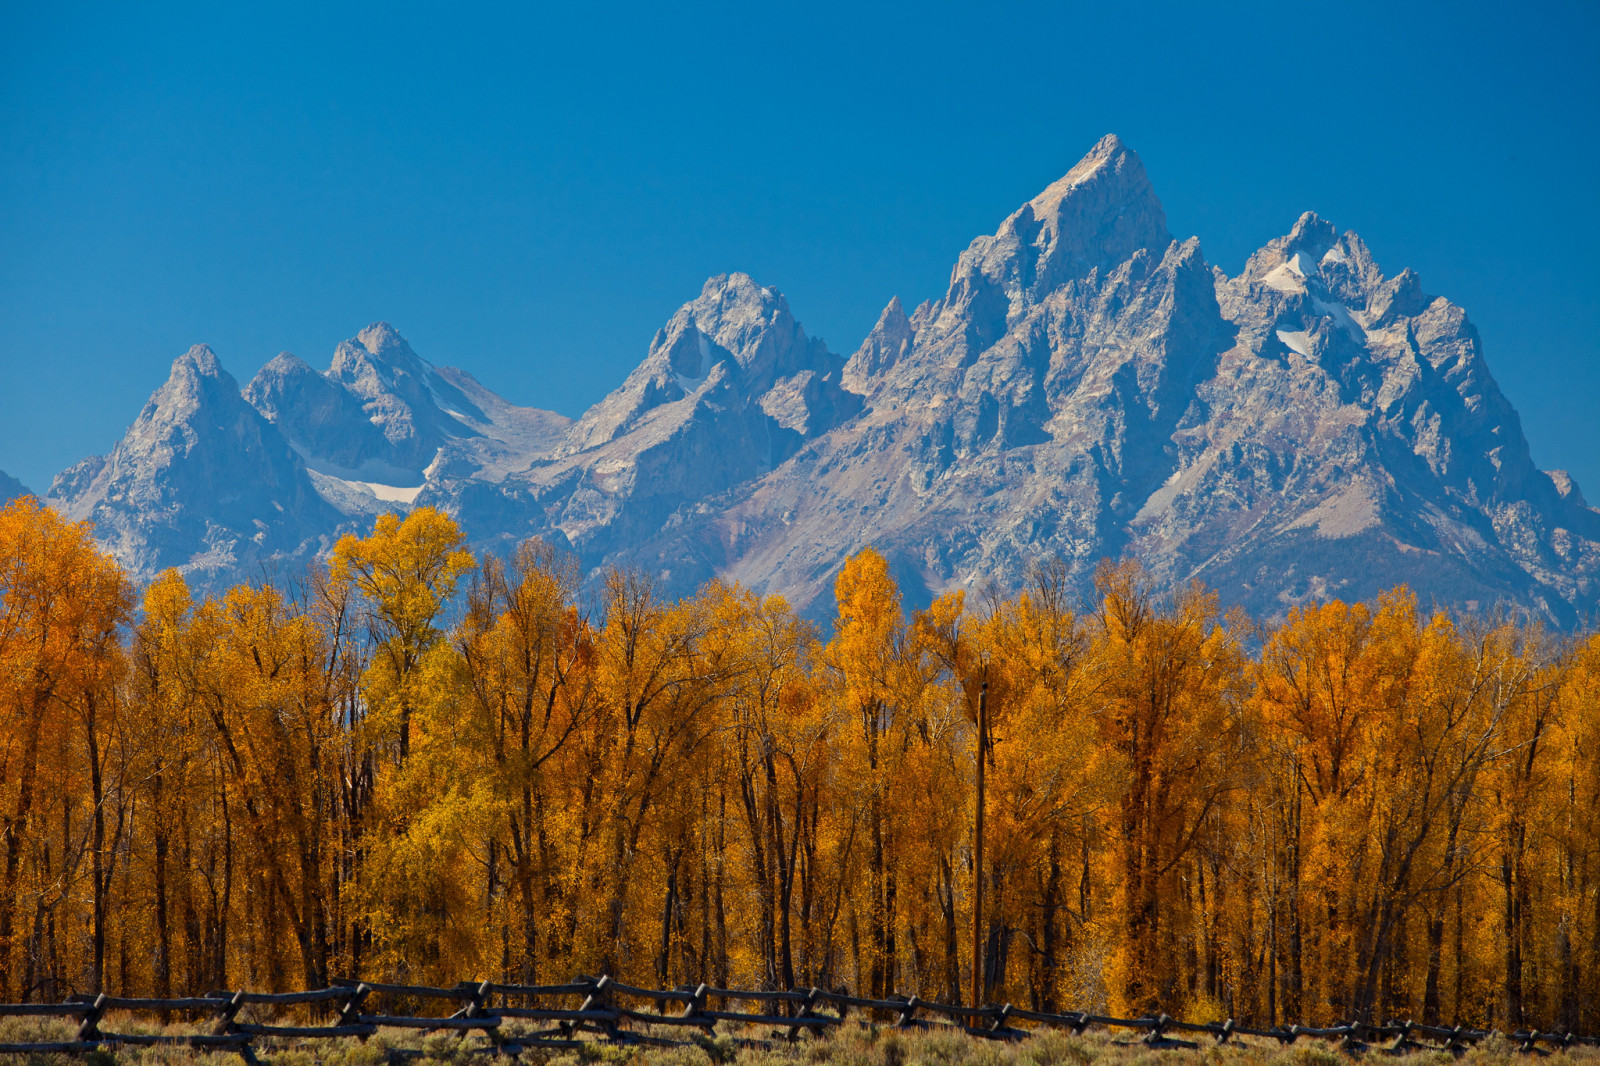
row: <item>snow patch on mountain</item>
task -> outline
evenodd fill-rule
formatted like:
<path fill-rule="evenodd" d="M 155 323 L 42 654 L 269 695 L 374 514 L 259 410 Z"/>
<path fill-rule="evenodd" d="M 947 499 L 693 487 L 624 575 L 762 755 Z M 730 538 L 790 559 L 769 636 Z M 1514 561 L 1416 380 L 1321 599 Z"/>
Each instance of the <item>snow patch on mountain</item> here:
<path fill-rule="evenodd" d="M 58 476 L 49 498 L 71 516 L 92 518 L 102 540 L 141 578 L 173 564 L 212 582 L 314 557 L 377 514 L 430 503 L 456 514 L 476 548 L 498 550 L 534 534 L 577 553 L 593 582 L 609 564 L 647 567 L 667 594 L 687 593 L 712 576 L 740 581 L 824 615 L 841 561 L 870 544 L 887 555 L 912 607 L 947 589 L 1019 588 L 1039 559 L 1058 556 L 1084 595 L 1100 559 L 1134 555 L 1168 586 L 1197 578 L 1265 616 L 1329 595 L 1360 599 L 1405 582 L 1426 602 L 1513 605 L 1565 626 L 1600 608 L 1600 515 L 1565 474 L 1533 467 L 1518 417 L 1490 374 L 1477 332 L 1461 308 L 1425 290 L 1413 270 L 1385 276 L 1360 236 L 1306 211 L 1232 276 L 1207 264 L 1197 239 L 1175 240 L 1137 153 L 1112 135 L 957 256 L 946 291 L 908 313 L 894 297 L 848 360 L 805 331 L 780 292 L 739 272 L 715 276 L 657 332 L 638 368 L 578 420 L 509 403 L 462 371 L 429 363 L 389 324 L 375 323 L 338 347 L 324 372 L 285 352 L 242 390 L 203 346 L 185 354 L 110 455 L 90 458 Z"/>

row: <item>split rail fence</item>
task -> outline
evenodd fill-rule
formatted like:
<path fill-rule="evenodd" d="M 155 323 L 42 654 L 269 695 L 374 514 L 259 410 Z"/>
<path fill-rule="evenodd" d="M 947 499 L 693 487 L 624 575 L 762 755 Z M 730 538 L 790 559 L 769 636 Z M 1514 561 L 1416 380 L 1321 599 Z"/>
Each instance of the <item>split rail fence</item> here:
<path fill-rule="evenodd" d="M 343 981 L 325 989 L 298 993 L 213 992 L 203 997 L 163 999 L 75 995 L 60 1003 L 0 1005 L 0 1017 L 60 1018 L 78 1024 L 75 1039 L 51 1042 L 0 1043 L 0 1054 L 56 1053 L 77 1054 L 126 1046 L 174 1045 L 213 1051 L 234 1051 L 253 1066 L 262 1040 L 367 1039 L 383 1029 L 484 1035 L 484 1043 L 469 1050 L 514 1057 L 526 1049 L 575 1047 L 588 1039 L 627 1044 L 676 1046 L 716 1036 L 719 1024 L 771 1028 L 767 1037 L 739 1037 L 750 1043 L 790 1042 L 843 1023 L 853 1010 L 869 1023 L 906 1028 L 951 1027 L 990 1039 L 1021 1040 L 1040 1027 L 1082 1032 L 1091 1027 L 1142 1032 L 1141 1042 L 1155 1047 L 1198 1048 L 1179 1034 L 1207 1037 L 1216 1045 L 1247 1036 L 1290 1044 L 1303 1037 L 1332 1042 L 1341 1050 L 1359 1052 L 1377 1048 L 1396 1053 L 1429 1048 L 1459 1053 L 1496 1033 L 1488 1030 L 1392 1022 L 1380 1025 L 1352 1022 L 1318 1028 L 1295 1025 L 1258 1029 L 1225 1022 L 1194 1024 L 1167 1017 L 1119 1018 L 1084 1012 L 1048 1013 L 1011 1006 L 965 1007 L 900 996 L 879 1000 L 820 990 L 752 991 L 698 986 L 659 991 L 629 986 L 603 976 L 556 985 L 532 986 L 482 981 L 449 988 Z M 109 1011 L 155 1016 L 161 1023 L 181 1015 L 210 1033 L 133 1033 L 102 1030 Z M 1600 1046 L 1600 1038 L 1566 1033 L 1520 1031 L 1501 1035 L 1527 1054 L 1576 1045 Z M 643 1031 L 658 1026 L 693 1032 L 690 1040 L 675 1040 Z M 327 1024 L 291 1024 L 296 1010 L 321 1014 Z M 449 1014 L 416 1013 L 426 1003 L 456 1006 Z M 420 1049 L 391 1049 L 392 1061 L 423 1055 Z M 241 1015 L 274 1017 L 272 1023 L 243 1020 Z"/>

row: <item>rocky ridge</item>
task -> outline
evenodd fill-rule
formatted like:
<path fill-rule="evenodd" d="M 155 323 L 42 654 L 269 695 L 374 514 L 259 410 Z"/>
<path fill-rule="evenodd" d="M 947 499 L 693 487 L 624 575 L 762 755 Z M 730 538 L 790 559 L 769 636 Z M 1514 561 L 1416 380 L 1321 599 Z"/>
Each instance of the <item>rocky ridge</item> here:
<path fill-rule="evenodd" d="M 101 543 L 138 577 L 147 578 L 171 566 L 217 582 L 251 575 L 277 560 L 303 558 L 330 548 L 343 516 L 317 492 L 301 459 L 278 432 L 242 395 L 237 381 L 222 367 L 211 348 L 198 344 L 175 360 L 168 377 L 109 455 L 90 457 L 56 477 L 47 499 L 73 520 L 92 520 Z"/>
<path fill-rule="evenodd" d="M 536 534 L 576 552 L 592 574 L 611 564 L 644 565 L 676 594 L 718 575 L 785 595 L 819 616 L 831 609 L 830 583 L 844 557 L 870 544 L 889 556 L 913 606 L 950 587 L 1019 586 L 1036 560 L 1059 555 L 1084 590 L 1099 559 L 1134 554 L 1169 584 L 1199 578 L 1232 602 L 1269 616 L 1316 597 L 1364 598 L 1404 581 L 1427 603 L 1521 606 L 1564 626 L 1590 615 L 1600 599 L 1600 517 L 1565 474 L 1535 469 L 1516 414 L 1489 374 L 1478 335 L 1459 307 L 1425 292 L 1411 270 L 1385 276 L 1360 238 L 1308 213 L 1231 277 L 1206 262 L 1197 239 L 1175 240 L 1137 154 L 1108 136 L 1065 175 L 960 254 L 945 293 L 907 314 L 896 297 L 848 360 L 805 333 L 781 294 L 738 272 L 714 278 L 662 328 L 629 378 L 577 420 L 507 403 L 461 371 L 432 366 L 382 322 L 340 345 L 324 373 L 285 353 L 267 365 L 242 392 L 204 347 L 187 353 L 109 458 L 89 460 L 58 477 L 50 498 L 72 516 L 94 517 L 107 544 L 142 577 L 168 564 L 217 580 L 268 559 L 308 559 L 379 511 L 430 503 L 457 514 L 476 546 L 493 549 Z"/>

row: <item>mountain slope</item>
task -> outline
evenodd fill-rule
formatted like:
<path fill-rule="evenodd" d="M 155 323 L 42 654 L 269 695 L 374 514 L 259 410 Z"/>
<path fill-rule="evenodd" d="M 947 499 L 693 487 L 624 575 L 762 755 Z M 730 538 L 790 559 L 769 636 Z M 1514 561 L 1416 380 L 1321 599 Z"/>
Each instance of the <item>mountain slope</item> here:
<path fill-rule="evenodd" d="M 1535 469 L 1517 415 L 1488 372 L 1476 331 L 1458 306 L 1424 292 L 1411 270 L 1386 279 L 1359 237 L 1306 213 L 1291 231 L 1252 256 L 1239 278 L 1218 278 L 1220 307 L 1237 330 L 1236 344 L 1197 391 L 1195 413 L 1172 438 L 1181 460 L 1169 484 L 1146 501 L 1132 526 L 1132 549 L 1174 580 L 1195 577 L 1228 591 L 1233 598 L 1270 613 L 1306 597 L 1366 598 L 1393 584 L 1408 583 L 1427 601 L 1474 604 L 1520 603 L 1566 626 L 1596 603 L 1600 520 L 1566 481 Z"/>
<path fill-rule="evenodd" d="M 803 331 L 781 294 L 738 272 L 708 279 L 699 297 L 680 308 L 653 340 L 645 358 L 620 387 L 585 413 L 556 447 L 525 474 L 508 476 L 498 493 L 462 497 L 462 518 L 476 537 L 540 535 L 578 551 L 590 566 L 633 558 L 635 546 L 683 517 L 678 513 L 774 469 L 805 444 L 860 410 L 860 398 L 839 385 L 845 361 Z"/>
<path fill-rule="evenodd" d="M 308 558 L 330 547 L 343 517 L 317 493 L 301 460 L 273 427 L 241 397 L 238 383 L 221 366 L 211 349 L 199 344 L 175 360 L 167 382 L 153 394 L 136 420 L 107 457 L 91 457 L 57 476 L 47 498 L 73 520 L 93 520 L 99 541 L 137 576 L 145 579 L 170 566 L 194 575 L 203 583 L 236 579 L 272 561 Z"/>
<path fill-rule="evenodd" d="M 25 495 L 33 495 L 32 491 L 15 478 L 0 469 L 0 507 L 12 500 Z"/>
<path fill-rule="evenodd" d="M 1018 586 L 1035 559 L 1062 556 L 1084 591 L 1098 559 L 1133 554 L 1169 582 L 1200 578 L 1225 598 L 1271 616 L 1308 597 L 1363 598 L 1405 581 L 1428 603 L 1519 604 L 1565 626 L 1596 607 L 1600 519 L 1565 478 L 1534 469 L 1516 415 L 1487 372 L 1476 332 L 1455 305 L 1423 294 L 1411 272 L 1385 279 L 1360 240 L 1308 214 L 1231 279 L 1207 267 L 1196 241 L 1173 242 L 1136 154 L 1108 137 L 1068 174 L 962 253 L 945 296 L 905 318 L 893 302 L 846 370 L 846 380 L 865 393 L 866 410 L 758 481 L 731 492 L 698 521 L 660 535 L 643 550 L 647 565 L 700 579 L 718 572 L 826 611 L 828 587 L 841 559 L 871 543 L 890 557 L 914 604 L 948 587 Z"/>
<path fill-rule="evenodd" d="M 1137 154 L 1107 136 L 1068 172 L 959 254 L 944 294 L 907 314 L 897 297 L 847 360 L 804 331 L 782 294 L 738 272 L 714 277 L 658 331 L 639 367 L 578 420 L 507 403 L 461 371 L 431 365 L 385 322 L 340 345 L 323 373 L 287 353 L 268 363 L 241 394 L 207 348 L 188 352 L 109 458 L 89 460 L 58 477 L 50 498 L 74 517 L 94 517 L 104 539 L 140 577 L 177 564 L 220 583 L 267 559 L 306 559 L 380 511 L 432 503 L 456 514 L 476 547 L 496 550 L 533 535 L 575 551 L 594 581 L 611 565 L 643 565 L 678 595 L 717 575 L 786 596 L 816 616 L 831 609 L 831 581 L 845 557 L 871 544 L 888 556 L 914 607 L 946 588 L 1018 587 L 1036 562 L 1056 555 L 1084 593 L 1100 559 L 1135 555 L 1168 585 L 1198 578 L 1262 616 L 1329 595 L 1358 600 L 1405 582 L 1428 604 L 1517 605 L 1566 627 L 1600 607 L 1600 518 L 1565 474 L 1535 469 L 1516 413 L 1489 373 L 1478 334 L 1460 308 L 1423 290 L 1414 272 L 1384 275 L 1361 239 L 1309 213 L 1253 255 L 1237 278 L 1208 265 L 1196 239 L 1176 240 Z"/>
<path fill-rule="evenodd" d="M 420 502 L 449 503 L 452 483 L 464 480 L 496 482 L 513 470 L 520 470 L 559 441 L 572 421 L 553 412 L 510 405 L 460 369 L 436 367 L 419 356 L 391 325 L 379 321 L 337 347 L 329 370 L 321 373 L 287 352 L 263 366 L 244 391 L 245 398 L 275 425 L 305 461 L 320 492 L 345 514 L 360 515 Z"/>

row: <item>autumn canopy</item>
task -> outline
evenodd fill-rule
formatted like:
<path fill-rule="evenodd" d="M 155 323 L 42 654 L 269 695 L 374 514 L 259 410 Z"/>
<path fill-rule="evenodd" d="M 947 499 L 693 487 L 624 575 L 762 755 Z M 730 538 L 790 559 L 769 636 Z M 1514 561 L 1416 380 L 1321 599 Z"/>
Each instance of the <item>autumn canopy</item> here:
<path fill-rule="evenodd" d="M 351 975 L 436 984 L 481 977 L 536 981 L 607 972 L 639 984 L 831 988 L 969 1001 L 976 706 L 988 684 L 983 998 L 997 1002 L 1271 1022 L 1363 1017 L 1600 1030 L 1600 636 L 1558 637 L 1525 622 L 1423 613 L 1403 589 L 1372 603 L 1305 605 L 1272 626 L 1225 614 L 1202 587 L 1159 596 L 1135 564 L 1103 565 L 1091 604 L 1071 600 L 1061 568 L 1044 564 L 1015 597 L 947 595 L 908 619 L 884 560 L 871 551 L 842 562 L 832 631 L 821 633 L 782 601 L 716 582 L 688 600 L 665 602 L 639 573 L 582 576 L 573 561 L 534 541 L 504 557 L 473 558 L 453 520 L 426 507 L 339 543 L 327 564 L 293 580 L 200 597 L 174 572 L 137 591 L 80 526 L 25 498 L 0 512 L 0 1001 L 57 999 L 72 991 L 164 996 L 227 988 L 289 990 Z"/>

